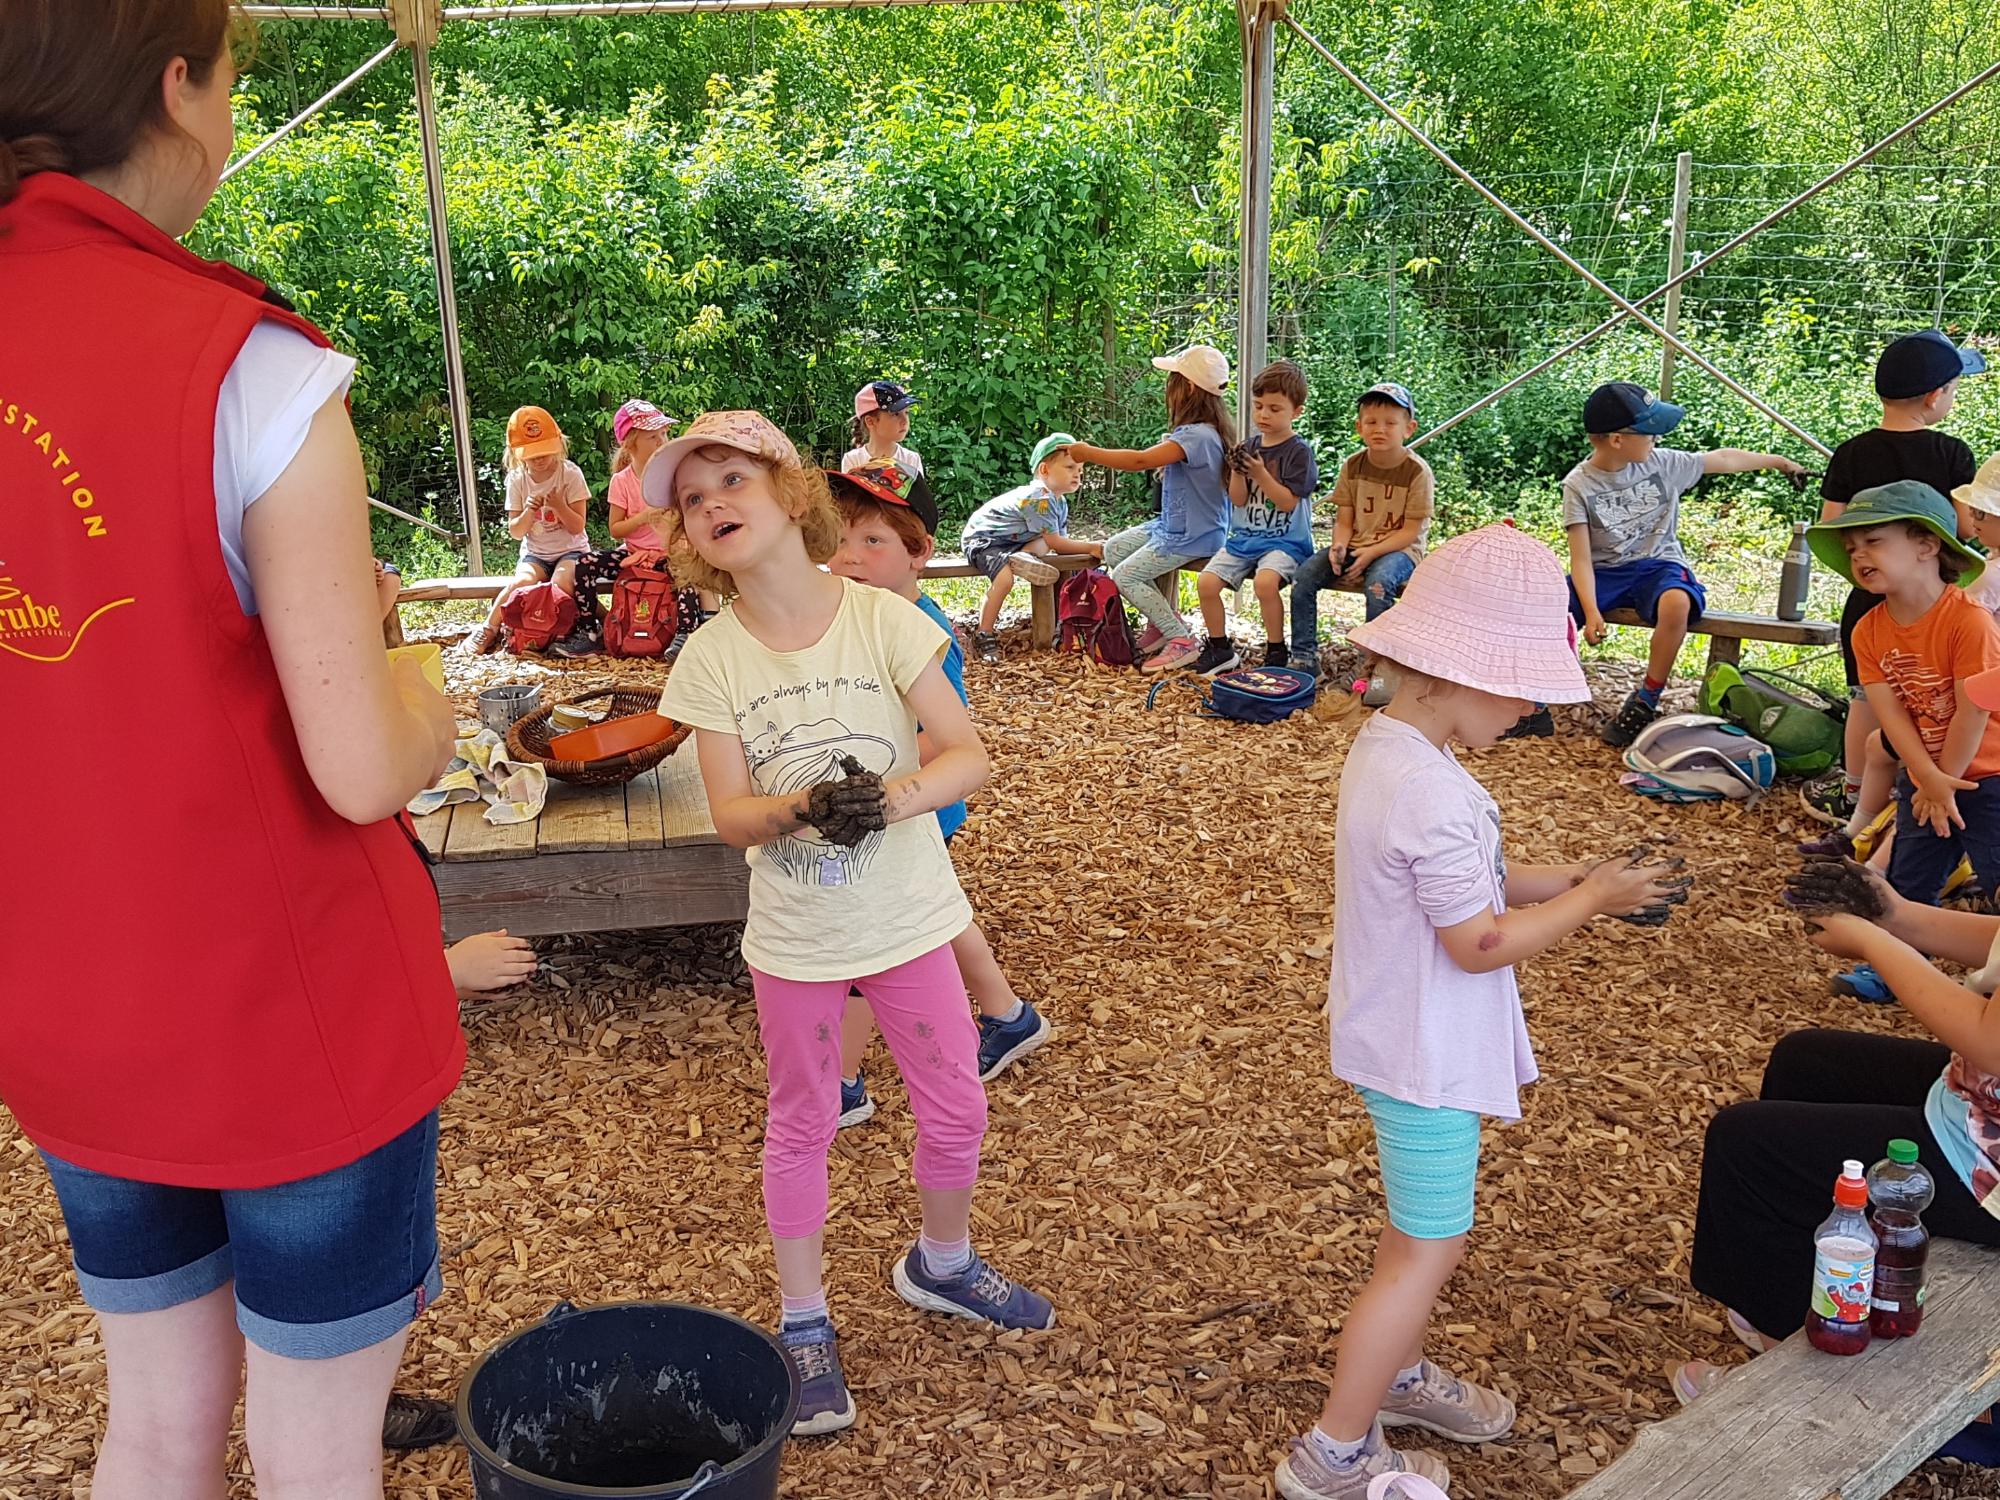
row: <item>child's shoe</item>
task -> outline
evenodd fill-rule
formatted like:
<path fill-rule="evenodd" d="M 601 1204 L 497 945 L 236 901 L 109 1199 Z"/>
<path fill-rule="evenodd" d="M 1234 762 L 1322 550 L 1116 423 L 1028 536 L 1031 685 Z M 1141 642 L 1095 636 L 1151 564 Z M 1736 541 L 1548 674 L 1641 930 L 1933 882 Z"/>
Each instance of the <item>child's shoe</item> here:
<path fill-rule="evenodd" d="M 976 1018 L 979 1032 L 978 1055 L 978 1078 L 983 1083 L 989 1082 L 1007 1068 L 1040 1047 L 1051 1036 L 1052 1026 L 1031 1003 L 1022 1000 L 1022 1014 L 1011 1022 L 981 1015 Z"/>
<path fill-rule="evenodd" d="M 1362 1450 L 1351 1463 L 1343 1464 L 1328 1460 L 1310 1438 L 1295 1439 L 1287 1456 L 1276 1466 L 1275 1481 L 1278 1494 L 1288 1500 L 1366 1500 L 1371 1482 L 1384 1475 L 1402 1473 L 1416 1474 L 1448 1492 L 1449 1470 L 1443 1462 L 1421 1451 L 1399 1451 L 1389 1446 L 1379 1425 L 1370 1432 Z"/>
<path fill-rule="evenodd" d="M 1054 1326 L 1055 1316 L 1050 1300 L 991 1269 L 975 1251 L 969 1267 L 948 1277 L 933 1276 L 925 1266 L 919 1244 L 912 1244 L 906 1255 L 895 1263 L 891 1278 L 896 1291 L 909 1304 L 920 1309 L 993 1324 L 1008 1329 L 1047 1329 Z"/>
<path fill-rule="evenodd" d="M 1502 740 L 1518 739 L 1532 737 L 1553 737 L 1555 730 L 1551 710 L 1544 704 L 1523 717 L 1514 726 L 1501 735 Z"/>
<path fill-rule="evenodd" d="M 1844 770 L 1835 769 L 1803 788 L 1800 794 L 1801 805 L 1808 814 L 1820 821 L 1839 827 L 1847 825 L 1853 817 L 1857 800 L 1847 784 Z"/>
<path fill-rule="evenodd" d="M 477 655 L 491 654 L 499 648 L 501 637 L 501 628 L 493 625 L 481 625 L 466 637 L 462 645 L 462 650 L 468 654 Z"/>
<path fill-rule="evenodd" d="M 1837 828 L 1819 837 L 1799 842 L 1797 846 L 1798 852 L 1806 856 L 1852 859 L 1856 856 L 1854 839 L 1842 828 Z"/>
<path fill-rule="evenodd" d="M 1427 1359 L 1420 1366 L 1422 1373 L 1416 1384 L 1406 1391 L 1391 1390 L 1380 1409 L 1379 1421 L 1383 1427 L 1414 1426 L 1463 1444 L 1495 1441 L 1512 1429 L 1516 1414 L 1514 1403 L 1496 1391 L 1456 1378 Z"/>
<path fill-rule="evenodd" d="M 1001 658 L 1001 649 L 997 633 L 979 630 L 975 630 L 972 637 L 975 651 L 981 661 L 990 664 L 999 662 Z"/>
<path fill-rule="evenodd" d="M 1286 663 L 1290 670 L 1301 672 L 1311 676 L 1316 683 L 1321 675 L 1318 653 L 1314 652 L 1291 652 Z"/>
<path fill-rule="evenodd" d="M 858 1071 L 855 1081 L 850 1085 L 844 1078 L 841 1082 L 841 1110 L 838 1118 L 837 1129 L 844 1129 L 861 1124 L 872 1118 L 876 1111 L 875 1103 L 869 1095 L 865 1081 L 865 1074 Z"/>
<path fill-rule="evenodd" d="M 1286 668 L 1290 660 L 1289 650 L 1285 642 L 1267 641 L 1262 665 L 1265 669 Z"/>
<path fill-rule="evenodd" d="M 1896 1004 L 1896 996 L 1877 971 L 1870 965 L 1863 963 L 1835 977 L 1830 984 L 1835 994 L 1853 998 L 1868 1004 Z"/>
<path fill-rule="evenodd" d="M 1007 563 L 1019 579 L 1033 586 L 1041 586 L 1055 583 L 1059 576 L 1058 570 L 1047 561 L 1030 552 L 1018 551 L 1008 555 Z"/>
<path fill-rule="evenodd" d="M 398 1452 L 416 1451 L 436 1446 L 457 1437 L 457 1425 L 454 1407 L 446 1401 L 391 1392 L 385 1412 L 382 1439 L 383 1449 Z"/>
<path fill-rule="evenodd" d="M 1637 689 L 1629 694 L 1618 712 L 1605 726 L 1601 734 L 1602 742 L 1613 748 L 1623 749 L 1629 747 L 1641 732 L 1660 715 L 1657 702 L 1649 702 Z"/>
<path fill-rule="evenodd" d="M 780 1339 L 799 1376 L 802 1396 L 792 1431 L 794 1437 L 826 1435 L 853 1426 L 857 1412 L 838 1357 L 837 1337 L 830 1319 L 822 1317 L 806 1324 L 781 1326 Z"/>
<path fill-rule="evenodd" d="M 1717 1366 L 1709 1362 L 1696 1360 L 1674 1365 L 1669 1372 L 1669 1384 L 1681 1407 L 1688 1407 L 1731 1374 L 1734 1367 Z"/>
<path fill-rule="evenodd" d="M 1202 646 L 1198 655 L 1193 663 L 1192 670 L 1203 676 L 1213 676 L 1240 666 L 1240 658 L 1227 637 L 1209 638 Z"/>
<path fill-rule="evenodd" d="M 1202 654 L 1202 648 L 1191 635 L 1181 635 L 1165 641 L 1152 655 L 1142 662 L 1140 670 L 1146 673 L 1159 673 L 1177 670 L 1193 666 Z"/>
<path fill-rule="evenodd" d="M 1148 623 L 1135 640 L 1135 654 L 1141 659 L 1155 652 L 1164 642 L 1165 638 L 1157 626 Z"/>

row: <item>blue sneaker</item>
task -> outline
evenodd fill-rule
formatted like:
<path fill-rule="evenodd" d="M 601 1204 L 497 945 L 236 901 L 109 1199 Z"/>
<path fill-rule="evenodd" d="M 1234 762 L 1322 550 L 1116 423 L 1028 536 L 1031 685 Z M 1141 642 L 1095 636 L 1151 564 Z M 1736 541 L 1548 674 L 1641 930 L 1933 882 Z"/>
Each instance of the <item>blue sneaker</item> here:
<path fill-rule="evenodd" d="M 823 1317 L 806 1324 L 781 1326 L 780 1339 L 802 1382 L 799 1413 L 791 1430 L 794 1437 L 825 1435 L 851 1427 L 856 1419 L 856 1410 L 839 1361 L 836 1333 L 829 1319 Z"/>
<path fill-rule="evenodd" d="M 851 1086 L 844 1078 L 841 1082 L 841 1107 L 837 1125 L 837 1129 L 844 1129 L 861 1124 L 873 1117 L 877 1107 L 867 1091 L 864 1073 L 858 1071 L 856 1079 Z"/>
<path fill-rule="evenodd" d="M 1864 1003 L 1875 1004 L 1896 1004 L 1896 996 L 1879 974 L 1868 964 L 1859 964 L 1854 968 L 1833 978 L 1831 985 L 1834 993 L 1854 998 Z"/>
<path fill-rule="evenodd" d="M 1024 1000 L 1022 1014 L 1011 1023 L 983 1016 L 977 1017 L 979 1040 L 977 1057 L 979 1081 L 989 1082 L 1008 1067 L 1041 1046 L 1052 1033 L 1052 1026 L 1032 1005 Z"/>
<path fill-rule="evenodd" d="M 925 1267 L 919 1245 L 913 1243 L 906 1255 L 895 1263 L 891 1278 L 896 1291 L 909 1304 L 920 1309 L 990 1323 L 1008 1329 L 1047 1329 L 1054 1326 L 1054 1310 L 1049 1300 L 996 1272 L 975 1253 L 968 1268 L 949 1277 L 933 1277 Z"/>

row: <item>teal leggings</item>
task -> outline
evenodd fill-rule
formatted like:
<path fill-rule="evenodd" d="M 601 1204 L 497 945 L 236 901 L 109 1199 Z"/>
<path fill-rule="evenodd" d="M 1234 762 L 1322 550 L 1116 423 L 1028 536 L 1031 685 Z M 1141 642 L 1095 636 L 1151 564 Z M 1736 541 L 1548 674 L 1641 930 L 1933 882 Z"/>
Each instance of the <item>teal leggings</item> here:
<path fill-rule="evenodd" d="M 1361 1094 L 1375 1128 L 1391 1226 L 1404 1234 L 1417 1239 L 1447 1239 L 1468 1233 L 1473 1224 L 1480 1118 L 1476 1113 L 1453 1108 L 1423 1107 L 1362 1087 Z"/>

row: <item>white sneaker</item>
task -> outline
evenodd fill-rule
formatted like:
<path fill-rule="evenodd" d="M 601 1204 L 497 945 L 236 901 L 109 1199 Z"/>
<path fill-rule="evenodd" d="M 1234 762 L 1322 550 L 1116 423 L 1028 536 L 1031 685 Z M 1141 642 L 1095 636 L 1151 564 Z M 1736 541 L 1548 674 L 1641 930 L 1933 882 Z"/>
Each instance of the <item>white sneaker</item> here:
<path fill-rule="evenodd" d="M 1024 551 L 1016 551 L 1007 557 L 1008 564 L 1018 578 L 1034 586 L 1048 585 L 1057 582 L 1060 573 L 1055 567 L 1037 555 Z"/>
<path fill-rule="evenodd" d="M 1274 1476 L 1277 1492 L 1287 1500 L 1367 1500 L 1371 1482 L 1384 1475 L 1409 1474 L 1430 1482 L 1448 1496 L 1449 1470 L 1443 1462 L 1422 1451 L 1400 1451 L 1389 1447 L 1378 1424 L 1369 1434 L 1362 1452 L 1351 1465 L 1335 1465 L 1324 1459 L 1310 1438 L 1295 1439 L 1287 1456 L 1278 1465 Z"/>

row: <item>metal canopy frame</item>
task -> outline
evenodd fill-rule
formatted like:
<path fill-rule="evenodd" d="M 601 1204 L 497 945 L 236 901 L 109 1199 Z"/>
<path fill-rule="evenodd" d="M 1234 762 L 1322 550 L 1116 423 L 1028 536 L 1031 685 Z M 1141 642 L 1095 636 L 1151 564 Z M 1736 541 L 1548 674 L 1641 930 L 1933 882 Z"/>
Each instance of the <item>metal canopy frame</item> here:
<path fill-rule="evenodd" d="M 1270 206 L 1276 31 L 1282 25 L 1340 74 L 1385 117 L 1493 206 L 1519 230 L 1614 306 L 1610 317 L 1415 439 L 1425 443 L 1493 404 L 1626 321 L 1636 321 L 1663 342 L 1663 374 L 1679 355 L 1816 452 L 1829 454 L 1826 444 L 1683 342 L 1676 331 L 1680 287 L 2000 73 L 2000 62 L 1994 63 L 1692 265 L 1674 264 L 1667 281 L 1635 300 L 1622 296 L 1469 171 L 1289 14 L 1290 0 L 1235 0 L 1242 51 L 1242 163 L 1239 202 L 1238 407 L 1247 427 L 1250 378 L 1266 362 L 1269 331 Z M 264 19 L 370 20 L 394 26 L 397 39 L 227 168 L 224 181 L 276 145 L 399 48 L 410 49 L 426 182 L 426 202 L 447 364 L 446 372 L 468 565 L 483 573 L 468 395 L 463 371 L 430 53 L 444 24 L 463 21 L 803 10 L 808 11 L 1027 3 L 1023 0 L 562 0 L 514 5 L 444 5 L 441 0 L 390 0 L 382 5 L 247 4 L 245 14 Z M 1685 196 L 1677 193 L 1676 240 L 1685 233 Z M 1669 299 L 1663 323 L 1643 310 L 1662 297 Z"/>

